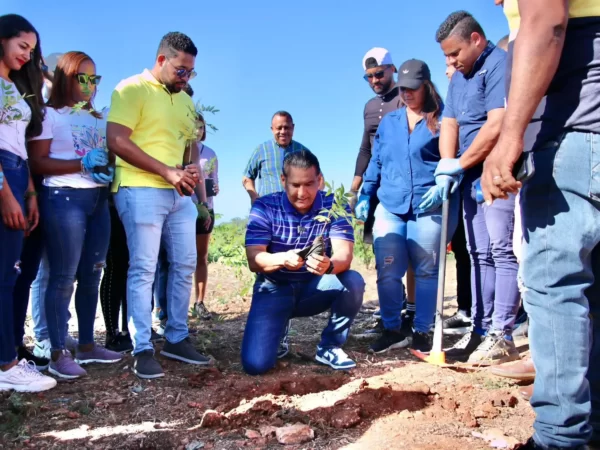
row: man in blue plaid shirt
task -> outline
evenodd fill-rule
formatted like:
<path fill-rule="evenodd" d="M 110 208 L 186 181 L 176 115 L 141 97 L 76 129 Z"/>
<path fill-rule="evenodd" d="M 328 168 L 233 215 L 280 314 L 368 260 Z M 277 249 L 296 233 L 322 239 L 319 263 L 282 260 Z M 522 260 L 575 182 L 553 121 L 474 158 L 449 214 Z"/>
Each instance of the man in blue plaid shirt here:
<path fill-rule="evenodd" d="M 330 318 L 317 347 L 316 360 L 335 369 L 349 369 L 357 366 L 340 347 L 345 343 L 354 319 L 362 304 L 365 284 L 361 274 L 350 269 L 353 256 L 354 235 L 351 224 L 343 217 L 333 218 L 327 223 L 314 219 L 333 207 L 333 196 L 321 191 L 322 176 L 317 158 L 308 149 L 288 153 L 283 162 L 281 180 L 284 190 L 256 199 L 251 210 L 246 235 L 246 251 L 250 269 L 257 274 L 251 306 L 246 325 L 242 347 L 242 365 L 247 373 L 255 375 L 262 374 L 275 366 L 278 354 L 278 344 L 286 329 L 286 325 L 291 317 L 309 317 L 331 310 Z M 323 254 L 304 254 L 299 251 L 311 246 L 318 236 L 322 236 L 325 246 Z"/>
<path fill-rule="evenodd" d="M 301 144 L 293 140 L 294 126 L 293 120 L 291 114 L 285 111 L 279 111 L 273 114 L 271 128 L 273 135 L 273 139 L 267 141 L 258 146 L 254 151 L 249 161 L 243 176 L 243 186 L 248 191 L 252 205 L 257 198 L 273 193 L 282 191 L 283 188 L 280 179 L 282 171 L 284 157 L 290 152 L 300 150 L 308 150 Z M 260 181 L 257 191 L 256 184 L 258 178 Z M 319 186 L 322 190 L 323 185 Z"/>

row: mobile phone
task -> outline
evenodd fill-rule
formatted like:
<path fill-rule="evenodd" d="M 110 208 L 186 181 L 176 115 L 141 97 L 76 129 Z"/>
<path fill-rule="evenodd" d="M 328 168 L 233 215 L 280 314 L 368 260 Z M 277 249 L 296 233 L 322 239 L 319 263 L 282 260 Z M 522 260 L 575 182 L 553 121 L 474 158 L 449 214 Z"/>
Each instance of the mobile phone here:
<path fill-rule="evenodd" d="M 517 181 L 524 183 L 532 178 L 535 173 L 535 167 L 533 157 L 533 152 L 523 152 L 515 164 L 513 168 L 513 175 Z"/>

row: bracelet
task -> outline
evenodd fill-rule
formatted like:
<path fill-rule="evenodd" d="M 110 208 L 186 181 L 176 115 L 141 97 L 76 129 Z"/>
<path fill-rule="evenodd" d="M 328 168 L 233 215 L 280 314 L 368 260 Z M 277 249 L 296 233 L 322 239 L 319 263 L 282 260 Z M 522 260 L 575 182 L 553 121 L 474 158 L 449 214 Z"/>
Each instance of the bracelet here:
<path fill-rule="evenodd" d="M 35 191 L 27 191 L 25 194 L 25 198 L 28 199 L 28 198 L 37 197 L 38 195 L 39 194 Z"/>

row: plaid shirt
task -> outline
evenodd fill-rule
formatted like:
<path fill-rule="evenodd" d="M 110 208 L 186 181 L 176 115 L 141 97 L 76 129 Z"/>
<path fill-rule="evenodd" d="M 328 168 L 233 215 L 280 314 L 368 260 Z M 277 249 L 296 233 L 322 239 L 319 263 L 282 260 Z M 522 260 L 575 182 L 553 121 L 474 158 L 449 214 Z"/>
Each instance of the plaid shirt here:
<path fill-rule="evenodd" d="M 353 228 L 345 218 L 332 219 L 329 223 L 320 222 L 314 219 L 322 209 L 331 209 L 334 195 L 327 196 L 324 191 L 319 191 L 310 211 L 304 215 L 298 212 L 289 201 L 286 193 L 282 191 L 259 198 L 255 201 L 250 212 L 245 241 L 246 247 L 257 246 L 267 246 L 268 253 L 277 253 L 306 247 L 312 244 L 317 235 L 323 235 L 327 255 L 331 257 L 331 240 L 336 239 L 354 242 Z M 264 274 L 264 277 L 276 282 L 285 282 L 308 281 L 316 276 L 307 271 L 304 265 L 299 271 L 291 271 L 284 268 L 272 273 Z"/>
<path fill-rule="evenodd" d="M 277 192 L 282 191 L 281 177 L 284 157 L 290 152 L 304 149 L 309 150 L 301 144 L 292 140 L 289 146 L 284 148 L 278 145 L 274 139 L 263 143 L 254 150 L 246 168 L 244 175 L 248 178 L 253 180 L 260 179 L 258 187 L 258 193 L 260 197 Z"/>

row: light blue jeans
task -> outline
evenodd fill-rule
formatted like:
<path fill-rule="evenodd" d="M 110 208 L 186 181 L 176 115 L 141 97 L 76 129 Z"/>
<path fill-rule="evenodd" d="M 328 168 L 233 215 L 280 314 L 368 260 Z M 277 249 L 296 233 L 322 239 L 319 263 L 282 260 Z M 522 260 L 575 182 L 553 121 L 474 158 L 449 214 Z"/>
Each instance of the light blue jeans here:
<path fill-rule="evenodd" d="M 404 288 L 402 280 L 410 262 L 415 274 L 416 311 L 413 325 L 416 332 L 429 332 L 435 315 L 438 280 L 438 271 L 441 231 L 441 208 L 435 211 L 417 215 L 413 214 L 398 215 L 390 212 L 380 203 L 375 210 L 375 221 L 373 229 L 378 293 L 383 324 L 386 329 L 395 330 L 400 328 Z M 451 197 L 448 226 L 448 242 L 452 238 L 458 222 L 459 201 L 457 193 Z"/>
<path fill-rule="evenodd" d="M 36 340 L 40 342 L 49 338 L 46 314 L 45 302 L 44 301 L 49 279 L 49 264 L 46 250 L 44 248 L 42 255 L 42 257 L 37 276 L 31 286 L 31 309 L 33 325 L 33 329 Z"/>
<path fill-rule="evenodd" d="M 114 196 L 115 205 L 126 232 L 130 258 L 127 285 L 128 326 L 134 348 L 133 354 L 154 349 L 150 341 L 152 316 L 152 289 L 154 281 L 161 241 L 167 253 L 169 268 L 167 287 L 168 308 L 167 313 L 169 319 L 165 331 L 165 338 L 171 343 L 178 343 L 188 337 L 187 316 L 196 262 L 196 226 L 197 210 L 190 197 L 180 197 L 174 189 L 142 188 L 126 187 L 120 189 Z"/>
<path fill-rule="evenodd" d="M 543 447 L 576 448 L 585 444 L 592 434 L 592 424 L 596 432 L 600 431 L 600 280 L 600 170 L 600 135 L 571 132 L 565 135 L 564 139 L 536 152 L 534 156 L 535 175 L 521 190 L 521 201 L 524 242 L 520 275 L 523 285 L 524 304 L 530 320 L 529 337 L 533 361 L 536 369 L 535 384 L 531 404 L 536 413 L 534 440 Z"/>

